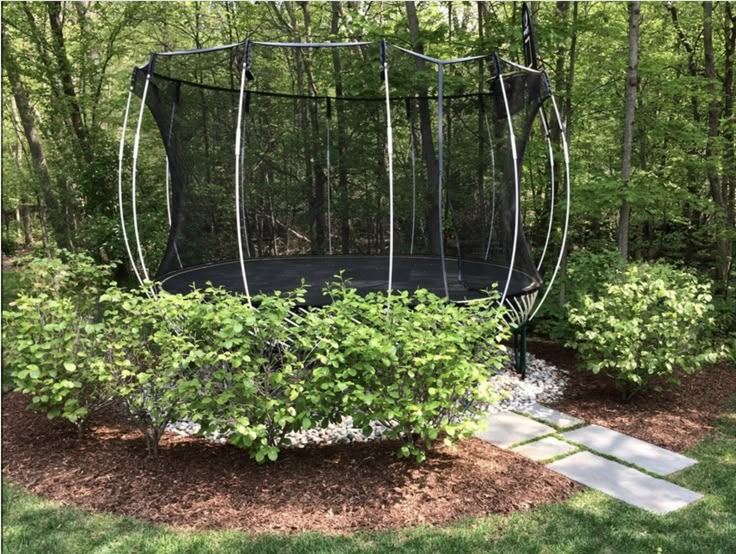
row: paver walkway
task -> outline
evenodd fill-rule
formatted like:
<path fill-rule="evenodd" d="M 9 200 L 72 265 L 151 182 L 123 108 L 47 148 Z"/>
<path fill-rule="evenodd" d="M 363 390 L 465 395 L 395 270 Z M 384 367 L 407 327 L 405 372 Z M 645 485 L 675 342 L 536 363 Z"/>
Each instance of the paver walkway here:
<path fill-rule="evenodd" d="M 536 461 L 543 461 L 579 450 L 576 446 L 553 437 L 549 436 L 536 441 L 530 442 L 514 448 L 511 450 Z"/>
<path fill-rule="evenodd" d="M 679 509 L 696 500 L 700 499 L 703 495 L 684 488 L 662 479 L 658 479 L 634 469 L 585 451 L 567 457 L 552 463 L 548 467 L 574 480 L 596 489 L 625 502 L 659 514 L 664 514 Z"/>
<path fill-rule="evenodd" d="M 661 515 L 679 509 L 703 497 L 703 495 L 645 473 L 645 471 L 664 476 L 693 465 L 698 461 L 598 425 L 589 425 L 565 432 L 563 430 L 585 424 L 584 421 L 539 404 L 534 404 L 522 411 L 524 415 L 509 413 L 489 414 L 486 418 L 487 429 L 477 434 L 478 437 L 502 448 L 506 448 L 537 461 L 557 459 L 547 467 L 576 481 L 623 501 Z M 600 456 L 596 452 L 615 458 L 623 463 Z M 635 465 L 643 471 L 623 464 Z M 548 425 L 535 420 L 546 421 Z"/>
<path fill-rule="evenodd" d="M 590 425 L 579 429 L 561 434 L 564 438 L 570 441 L 581 444 L 591 449 L 631 463 L 648 471 L 661 475 L 667 475 L 693 465 L 696 461 L 690 458 L 618 432 L 596 425 Z"/>
<path fill-rule="evenodd" d="M 536 419 L 555 426 L 560 429 L 566 429 L 578 425 L 585 424 L 583 420 L 563 413 L 537 403 L 533 403 L 520 412 L 524 414 Z"/>
<path fill-rule="evenodd" d="M 502 448 L 508 448 L 516 444 L 540 437 L 555 432 L 555 429 L 549 426 L 520 415 L 508 412 L 501 413 L 489 414 L 486 418 L 486 430 L 479 432 L 477 436 L 484 440 Z"/>

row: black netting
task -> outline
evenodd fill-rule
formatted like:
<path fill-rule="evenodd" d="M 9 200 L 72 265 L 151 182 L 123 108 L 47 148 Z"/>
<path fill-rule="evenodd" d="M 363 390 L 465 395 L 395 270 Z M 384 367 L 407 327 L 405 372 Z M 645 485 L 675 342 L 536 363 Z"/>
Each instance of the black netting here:
<path fill-rule="evenodd" d="M 241 241 L 251 292 L 297 286 L 303 277 L 313 285 L 311 302 L 319 302 L 319 289 L 331 275 L 344 268 L 362 290 L 379 290 L 387 288 L 391 225 L 387 141 L 387 116 L 378 44 L 332 48 L 300 48 L 257 44 L 250 44 L 248 78 L 243 109 L 239 180 L 236 185 L 236 133 L 245 43 L 204 52 L 157 56 L 136 74 L 135 91 L 141 97 L 150 72 L 146 103 L 168 157 L 171 222 L 167 240 L 147 250 L 161 257 L 148 267 L 171 290 L 186 290 L 193 282 L 202 287 L 207 280 L 242 292 L 236 209 L 236 186 L 240 199 Z M 496 283 L 502 291 L 510 275 L 509 295 L 539 288 L 540 278 L 526 235 L 527 222 L 533 226 L 534 243 L 544 242 L 545 184 L 529 191 L 527 181 L 540 171 L 538 167 L 525 176 L 524 154 L 545 95 L 541 74 L 501 64 L 501 76 L 490 57 L 442 66 L 389 46 L 388 50 L 391 123 L 393 132 L 395 288 L 425 287 L 440 293 L 456 298 L 477 296 Z M 539 144 L 532 147 L 534 163 L 544 165 L 546 153 L 542 133 L 535 129 Z M 168 225 L 167 213 L 160 208 L 141 215 L 140 220 L 162 219 Z M 141 159 L 162 153 L 141 147 Z"/>

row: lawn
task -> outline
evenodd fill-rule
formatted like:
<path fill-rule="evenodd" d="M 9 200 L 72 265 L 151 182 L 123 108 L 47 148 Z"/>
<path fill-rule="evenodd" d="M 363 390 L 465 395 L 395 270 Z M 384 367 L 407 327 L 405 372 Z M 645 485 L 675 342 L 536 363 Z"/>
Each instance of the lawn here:
<path fill-rule="evenodd" d="M 219 531 L 205 532 L 178 531 L 116 516 L 89 513 L 43 500 L 7 482 L 3 484 L 3 553 L 88 553 L 134 552 L 139 553 L 280 552 L 485 552 L 653 553 L 736 553 L 736 402 L 715 431 L 686 454 L 700 461 L 671 480 L 691 489 L 705 493 L 705 499 L 686 509 L 666 516 L 652 515 L 591 491 L 581 493 L 568 502 L 510 516 L 496 516 L 445 527 L 412 529 L 398 532 L 363 533 L 345 537 L 333 537 L 311 534 L 292 536 L 271 536 Z"/>

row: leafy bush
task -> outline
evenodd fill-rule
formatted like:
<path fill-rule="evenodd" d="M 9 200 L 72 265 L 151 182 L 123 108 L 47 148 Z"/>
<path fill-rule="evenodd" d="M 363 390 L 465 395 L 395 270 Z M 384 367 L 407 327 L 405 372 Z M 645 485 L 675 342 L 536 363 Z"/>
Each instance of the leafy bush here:
<path fill-rule="evenodd" d="M 4 365 L 9 368 L 13 389 L 32 395 L 32 407 L 44 412 L 51 418 L 62 417 L 74 423 L 81 433 L 90 414 L 107 402 L 110 397 L 104 370 L 105 335 L 97 313 L 98 299 L 109 277 L 111 266 L 97 265 L 89 256 L 61 251 L 63 258 L 35 258 L 28 261 L 24 274 L 23 292 L 3 314 Z"/>
<path fill-rule="evenodd" d="M 451 303 L 424 290 L 394 294 L 388 300 L 384 293 L 372 293 L 364 297 L 338 281 L 325 291 L 333 298 L 332 304 L 311 313 L 310 323 L 305 328 L 321 365 L 314 370 L 307 394 L 316 406 L 321 398 L 323 424 L 337 420 L 343 415 L 351 415 L 355 424 L 369 434 L 374 421 L 387 428 L 384 436 L 402 440 L 400 456 L 424 460 L 424 450 L 439 436 L 449 443 L 469 435 L 476 429 L 475 418 L 481 406 L 495 400 L 487 384 L 490 370 L 501 367 L 503 359 L 501 342 L 509 337 L 509 329 L 503 318 L 504 309 L 492 307 L 493 299 L 463 307 Z"/>
<path fill-rule="evenodd" d="M 587 296 L 597 298 L 605 289 L 609 283 L 618 278 L 625 267 L 625 261 L 617 250 L 603 250 L 599 251 L 583 250 L 578 250 L 571 253 L 568 258 L 564 279 L 565 295 L 565 306 L 559 306 L 560 289 L 563 277 L 560 273 L 557 278 L 547 300 L 543 306 L 534 322 L 535 330 L 554 340 L 565 342 L 574 340 L 575 330 L 569 320 L 569 310 L 575 308 L 579 308 L 583 300 Z"/>
<path fill-rule="evenodd" d="M 121 400 L 146 439 L 148 451 L 155 455 L 167 423 L 184 418 L 200 424 L 202 433 L 222 432 L 259 462 L 276 460 L 290 433 L 341 421 L 347 415 L 368 434 L 375 422 L 385 426 L 385 436 L 401 440 L 400 455 L 423 460 L 425 449 L 439 437 L 450 443 L 473 432 L 480 407 L 494 400 L 486 381 L 492 369 L 502 367 L 502 342 L 510 336 L 496 297 L 462 307 L 424 291 L 394 294 L 373 293 L 363 297 L 340 280 L 326 289 L 334 301 L 324 308 L 300 309 L 305 289 L 255 297 L 253 307 L 242 297 L 212 288 L 184 295 L 150 294 L 142 290 L 126 291 L 112 285 L 101 294 L 109 266 L 95 267 L 85 256 L 67 255 L 65 260 L 32 260 L 29 293 L 21 296 L 4 316 L 3 334 L 15 389 L 31 395 L 33 406 L 53 417 L 63 417 L 81 426 L 95 409 L 111 399 Z"/>
<path fill-rule="evenodd" d="M 299 289 L 289 294 L 260 296 L 253 298 L 256 309 L 242 298 L 217 289 L 207 289 L 203 299 L 186 315 L 188 329 L 198 344 L 188 360 L 199 369 L 191 378 L 179 384 L 178 391 L 182 402 L 187 405 L 191 419 L 200 424 L 202 433 L 229 432 L 229 441 L 246 450 L 259 462 L 277 459 L 280 447 L 289 443 L 285 436 L 290 432 L 310 428 L 312 424 L 311 410 L 302 393 L 309 378 L 305 362 L 309 356 L 298 348 L 299 328 L 291 322 L 303 291 Z"/>
<path fill-rule="evenodd" d="M 569 320 L 575 331 L 574 345 L 585 366 L 595 373 L 603 373 L 611 377 L 627 398 L 644 387 L 664 381 L 677 382 L 677 374 L 697 372 L 706 363 L 716 360 L 716 356 L 708 347 L 709 334 L 714 324 L 709 286 L 699 283 L 694 275 L 663 263 L 651 264 L 631 264 L 618 276 L 606 285 L 603 292 L 597 296 L 587 294 L 583 296 L 579 307 L 570 308 Z"/>
<path fill-rule="evenodd" d="M 182 315 L 187 313 L 197 299 L 189 295 L 171 295 L 163 292 L 157 297 L 150 297 L 141 291 L 125 291 L 112 286 L 102 297 L 106 335 L 105 378 L 114 388 L 115 396 L 123 401 L 131 417 L 145 437 L 149 453 L 155 456 L 158 452 L 158 444 L 167 424 L 188 414 L 182 410 L 179 394 L 179 386 L 194 372 L 190 368 L 190 361 L 195 344 L 182 325 Z"/>
<path fill-rule="evenodd" d="M 19 245 L 16 239 L 12 237 L 8 236 L 3 236 L 1 240 L 1 248 L 2 254 L 8 256 L 12 256 L 18 251 Z"/>
<path fill-rule="evenodd" d="M 60 250 L 56 258 L 40 257 L 30 258 L 24 270 L 25 280 L 25 289 L 28 295 L 33 296 L 45 294 L 52 298 L 66 298 L 73 302 L 74 308 L 78 313 L 91 317 L 96 315 L 97 304 L 100 296 L 109 285 L 114 264 L 97 264 L 89 255 Z"/>
<path fill-rule="evenodd" d="M 32 407 L 47 414 L 49 418 L 61 417 L 75 424 L 81 435 L 89 415 L 108 401 L 110 397 L 107 381 L 103 354 L 105 347 L 104 326 L 79 315 L 72 300 L 64 297 L 56 298 L 46 293 L 41 293 L 35 296 L 22 295 L 10 305 L 14 308 L 4 312 L 3 338 L 4 350 L 4 362 L 9 367 L 13 389 L 31 395 Z"/>

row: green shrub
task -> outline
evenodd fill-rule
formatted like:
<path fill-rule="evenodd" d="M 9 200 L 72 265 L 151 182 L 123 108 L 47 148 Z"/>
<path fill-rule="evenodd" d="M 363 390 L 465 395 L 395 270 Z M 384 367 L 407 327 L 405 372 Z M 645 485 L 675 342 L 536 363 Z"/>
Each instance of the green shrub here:
<path fill-rule="evenodd" d="M 3 327 L 4 363 L 9 367 L 13 390 L 30 395 L 33 408 L 46 413 L 49 418 L 61 417 L 75 424 L 81 434 L 89 415 L 108 401 L 111 393 L 106 385 L 107 379 L 103 355 L 106 345 L 104 326 L 80 315 L 71 299 L 63 297 L 53 297 L 46 293 L 41 293 L 35 296 L 22 295 L 11 304 L 12 309 L 3 313 Z"/>
<path fill-rule="evenodd" d="M 8 236 L 3 236 L 1 240 L 1 250 L 3 255 L 9 256 L 13 256 L 18 250 L 19 246 L 18 242 L 15 238 Z"/>
<path fill-rule="evenodd" d="M 23 270 L 23 292 L 3 314 L 4 367 L 9 369 L 12 389 L 29 394 L 34 408 L 44 412 L 51 418 L 62 417 L 77 425 L 78 431 L 82 432 L 89 416 L 110 399 L 110 391 L 106 388 L 103 357 L 106 346 L 103 327 L 100 323 L 97 311 L 98 298 L 110 277 L 111 266 L 97 264 L 87 255 L 60 251 L 61 258 L 32 258 L 25 261 L 26 266 Z"/>
<path fill-rule="evenodd" d="M 579 308 L 586 295 L 597 299 L 609 284 L 617 279 L 625 269 L 625 261 L 617 250 L 603 250 L 599 251 L 577 250 L 569 254 L 565 274 L 559 274 L 549 295 L 534 322 L 536 331 L 556 341 L 566 342 L 574 340 L 575 330 L 569 320 L 569 309 Z M 560 290 L 564 277 L 565 305 L 559 306 Z"/>
<path fill-rule="evenodd" d="M 288 432 L 311 428 L 312 424 L 311 410 L 302 393 L 309 378 L 305 362 L 309 355 L 298 348 L 299 327 L 289 322 L 298 317 L 294 312 L 304 291 L 300 289 L 289 294 L 260 296 L 253 298 L 256 308 L 250 306 L 244 298 L 216 289 L 207 289 L 202 299 L 186 316 L 188 329 L 197 342 L 197 348 L 191 354 L 189 362 L 198 369 L 195 375 L 179 384 L 178 392 L 193 421 L 201 424 L 201 433 L 228 432 L 230 442 L 248 451 L 256 461 L 275 460 L 281 447 L 288 444 Z"/>
<path fill-rule="evenodd" d="M 114 389 L 116 398 L 123 401 L 130 416 L 145 437 L 149 454 L 156 456 L 160 439 L 166 427 L 171 421 L 188 416 L 181 402 L 178 388 L 195 372 L 191 367 L 191 360 L 197 346 L 182 324 L 182 316 L 190 311 L 199 299 L 194 295 L 173 295 L 161 292 L 157 297 L 150 297 L 140 290 L 129 292 L 111 286 L 101 298 L 104 306 L 104 326 L 106 333 L 105 379 Z"/>
<path fill-rule="evenodd" d="M 311 318 L 305 328 L 320 363 L 314 370 L 307 392 L 311 404 L 323 407 L 319 414 L 324 424 L 338 420 L 344 415 L 351 415 L 355 425 L 370 433 L 372 421 L 387 427 L 384 436 L 402 440 L 400 455 L 423 460 L 426 448 L 439 436 L 449 443 L 469 435 L 477 428 L 475 420 L 481 406 L 495 400 L 487 383 L 490 371 L 501 367 L 503 360 L 502 342 L 509 337 L 509 329 L 503 318 L 504 309 L 492 307 L 494 299 L 461 307 L 424 290 L 390 295 L 390 302 L 382 292 L 361 296 L 340 281 L 325 290 L 334 300 L 329 306 L 311 312 Z"/>
<path fill-rule="evenodd" d="M 89 256 L 83 253 L 76 253 L 60 250 L 56 258 L 38 257 L 25 260 L 24 278 L 25 292 L 31 296 L 45 294 L 52 298 L 66 298 L 73 302 L 74 307 L 77 312 L 86 316 L 95 316 L 97 305 L 100 296 L 110 284 L 114 264 L 98 264 Z"/>
<path fill-rule="evenodd" d="M 599 295 L 587 294 L 583 296 L 579 306 L 570 308 L 569 319 L 575 330 L 575 337 L 572 342 L 585 366 L 595 373 L 603 373 L 611 377 L 627 398 L 644 387 L 663 382 L 677 382 L 678 374 L 695 372 L 718 357 L 709 348 L 709 337 L 714 324 L 709 286 L 699 283 L 694 275 L 662 263 L 652 264 L 631 264 L 610 282 Z"/>

